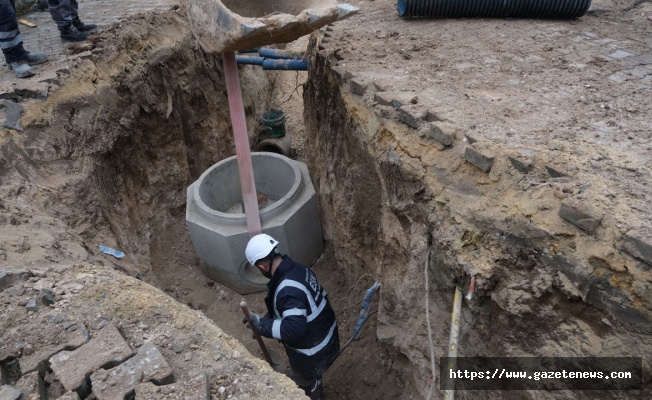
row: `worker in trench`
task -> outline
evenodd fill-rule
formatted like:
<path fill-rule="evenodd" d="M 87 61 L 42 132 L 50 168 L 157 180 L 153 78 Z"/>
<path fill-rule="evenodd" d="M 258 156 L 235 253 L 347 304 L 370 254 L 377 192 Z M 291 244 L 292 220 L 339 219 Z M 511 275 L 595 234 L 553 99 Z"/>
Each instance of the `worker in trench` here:
<path fill-rule="evenodd" d="M 248 261 L 259 269 L 264 276 L 269 279 L 267 295 L 265 301 L 268 312 L 263 318 L 251 312 L 253 326 L 262 336 L 279 340 L 284 345 L 291 369 L 287 375 L 299 385 L 312 400 L 320 399 L 323 388 L 322 376 L 339 354 L 339 335 L 335 314 L 328 300 L 326 291 L 321 286 L 312 270 L 294 261 L 287 255 L 281 255 L 277 247 L 279 242 L 267 234 L 259 234 L 250 239 L 245 250 Z"/>

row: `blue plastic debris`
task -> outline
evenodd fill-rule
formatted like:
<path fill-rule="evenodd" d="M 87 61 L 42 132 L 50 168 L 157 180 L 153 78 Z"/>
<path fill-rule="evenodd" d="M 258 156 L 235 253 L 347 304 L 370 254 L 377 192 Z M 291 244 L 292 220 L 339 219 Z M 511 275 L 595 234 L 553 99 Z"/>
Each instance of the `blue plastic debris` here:
<path fill-rule="evenodd" d="M 124 257 L 124 253 L 120 251 L 106 246 L 100 245 L 99 248 L 103 253 L 114 256 L 114 257 L 119 259 Z"/>

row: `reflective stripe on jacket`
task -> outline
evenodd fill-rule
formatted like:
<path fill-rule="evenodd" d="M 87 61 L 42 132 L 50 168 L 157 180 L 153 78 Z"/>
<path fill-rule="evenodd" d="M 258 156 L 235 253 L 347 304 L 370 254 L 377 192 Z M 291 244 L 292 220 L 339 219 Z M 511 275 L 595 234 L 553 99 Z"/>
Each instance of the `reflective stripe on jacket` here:
<path fill-rule="evenodd" d="M 310 370 L 326 369 L 334 359 L 339 351 L 339 338 L 335 314 L 328 300 L 327 293 L 319 283 L 313 271 L 305 266 L 295 262 L 288 256 L 284 256 L 283 260 L 276 270 L 268 285 L 268 293 L 265 300 L 270 318 L 261 319 L 260 333 L 264 336 L 279 340 L 284 343 L 293 369 L 306 368 Z M 328 362 L 324 364 L 324 356 Z M 315 364 L 312 369 L 309 364 Z"/>

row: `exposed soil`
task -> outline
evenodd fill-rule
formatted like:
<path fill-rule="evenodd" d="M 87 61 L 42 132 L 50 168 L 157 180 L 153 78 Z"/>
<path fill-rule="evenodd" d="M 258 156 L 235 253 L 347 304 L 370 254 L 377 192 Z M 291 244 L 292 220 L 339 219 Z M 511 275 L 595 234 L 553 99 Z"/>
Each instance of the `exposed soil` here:
<path fill-rule="evenodd" d="M 623 393 L 490 392 L 482 398 L 649 398 L 652 289 L 651 265 L 623 250 L 622 243 L 628 231 L 649 229 L 652 200 L 650 98 L 652 83 L 652 7 L 649 2 L 597 0 L 591 13 L 574 21 L 466 20 L 405 20 L 398 17 L 393 0 L 352 1 L 362 12 L 287 47 L 310 55 L 310 73 L 265 73 L 253 66 L 241 66 L 240 75 L 251 143 L 256 144 L 262 132 L 261 114 L 273 107 L 284 110 L 293 144 L 293 157 L 307 164 L 319 196 L 326 251 L 313 267 L 330 296 L 339 321 L 342 344 L 349 338 L 365 291 L 376 280 L 383 282 L 359 341 L 353 342 L 325 375 L 327 399 L 423 398 L 442 394 L 432 373 L 424 305 L 428 300 L 435 355 L 446 353 L 454 286 L 468 287 L 470 276 L 476 276 L 478 291 L 473 301 L 464 301 L 460 356 L 641 356 L 645 370 L 646 391 Z M 48 270 L 54 281 L 73 281 L 71 264 L 83 264 L 84 274 L 97 268 L 100 278 L 81 281 L 96 293 L 117 284 L 126 293 L 109 312 L 79 291 L 65 300 L 79 308 L 74 314 L 57 302 L 52 308 L 97 330 L 100 314 L 127 323 L 120 330 L 137 347 L 133 334 L 142 328 L 133 308 L 163 301 L 158 296 L 128 297 L 152 285 L 207 317 L 259 359 L 263 356 L 241 320 L 240 295 L 202 275 L 185 223 L 185 190 L 206 168 L 234 153 L 222 68 L 218 57 L 200 51 L 181 12 L 138 15 L 91 42 L 92 57 L 77 60 L 69 77 L 45 102 L 26 103 L 22 132 L 3 130 L 0 134 L 0 268 Z M 39 272 L 13 294 L 3 291 L 0 349 L 44 346 L 45 339 L 18 341 L 21 332 L 39 332 L 43 321 L 23 309 L 35 281 L 48 277 Z M 178 310 L 187 323 L 166 332 L 168 316 L 152 317 L 145 325 L 159 327 L 155 336 L 181 375 L 194 371 L 195 360 L 171 349 L 170 337 L 188 335 L 198 354 L 211 343 L 198 338 L 191 311 L 179 304 L 162 308 Z M 589 234 L 558 216 L 561 201 L 576 200 L 602 217 L 597 230 Z M 277 395 L 297 395 L 262 364 L 249 365 L 245 355 L 247 396 L 264 398 L 263 388 L 253 383 L 260 374 L 284 388 Z M 489 172 L 479 170 L 464 158 L 470 146 L 495 160 Z M 212 391 L 237 376 L 239 370 L 216 363 Z M 440 144 L 424 131 L 431 122 L 454 138 L 451 146 Z M 405 115 L 384 100 L 401 102 L 404 110 L 423 119 L 416 129 L 405 124 Z M 244 296 L 252 311 L 263 312 L 263 293 Z M 120 260 L 99 252 L 99 244 L 126 252 Z M 280 344 L 267 341 L 279 360 L 286 360 Z M 477 398 L 477 392 L 458 392 L 457 398 Z M 208 352 L 201 362 L 208 365 L 218 354 Z M 116 279 L 105 267 L 126 273 Z"/>

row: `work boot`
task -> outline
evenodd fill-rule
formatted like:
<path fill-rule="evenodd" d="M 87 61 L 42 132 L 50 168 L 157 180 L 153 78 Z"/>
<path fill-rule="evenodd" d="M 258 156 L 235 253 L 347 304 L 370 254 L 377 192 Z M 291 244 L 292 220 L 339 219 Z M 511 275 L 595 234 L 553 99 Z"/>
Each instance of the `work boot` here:
<path fill-rule="evenodd" d="M 9 68 L 14 71 L 15 75 L 19 78 L 25 78 L 30 77 L 35 75 L 35 73 L 30 67 L 27 60 L 20 60 L 22 61 L 13 62 L 9 64 Z"/>
<path fill-rule="evenodd" d="M 84 40 L 89 36 L 89 32 L 81 32 L 71 23 L 66 26 L 59 28 L 61 38 L 63 42 L 75 42 Z"/>
<path fill-rule="evenodd" d="M 36 1 L 34 5 L 31 7 L 33 11 L 44 12 L 44 11 L 48 11 L 48 6 L 46 1 Z"/>
<path fill-rule="evenodd" d="M 37 53 L 30 53 L 28 52 L 26 60 L 29 65 L 35 65 L 43 63 L 47 61 L 48 61 L 48 56 L 44 53 L 41 52 Z"/>
<path fill-rule="evenodd" d="M 81 32 L 89 32 L 97 28 L 97 24 L 86 24 L 82 22 L 78 16 L 71 21 L 76 29 Z"/>

